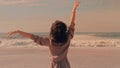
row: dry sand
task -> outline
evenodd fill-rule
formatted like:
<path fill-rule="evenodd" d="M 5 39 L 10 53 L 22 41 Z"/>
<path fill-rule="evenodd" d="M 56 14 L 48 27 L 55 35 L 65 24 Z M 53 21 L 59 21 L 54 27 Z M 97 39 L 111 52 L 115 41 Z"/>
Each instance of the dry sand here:
<path fill-rule="evenodd" d="M 74 47 L 69 49 L 68 57 L 72 68 L 120 68 L 120 48 L 76 48 Z M 48 48 L 44 47 L 41 47 L 37 48 L 0 48 L 0 68 L 48 68 L 49 66 L 49 53 Z"/>

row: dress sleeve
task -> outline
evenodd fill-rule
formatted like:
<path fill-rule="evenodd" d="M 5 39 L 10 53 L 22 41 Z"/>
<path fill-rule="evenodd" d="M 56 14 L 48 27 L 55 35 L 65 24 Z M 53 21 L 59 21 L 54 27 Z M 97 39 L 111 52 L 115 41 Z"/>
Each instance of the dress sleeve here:
<path fill-rule="evenodd" d="M 50 44 L 49 39 L 50 38 L 45 37 L 41 37 L 37 35 L 32 35 L 31 39 L 35 41 L 34 42 L 39 44 L 43 46 L 49 46 L 49 42 Z"/>
<path fill-rule="evenodd" d="M 70 38 L 72 39 L 74 35 L 75 28 L 75 24 L 71 24 L 68 28 L 68 33 Z"/>

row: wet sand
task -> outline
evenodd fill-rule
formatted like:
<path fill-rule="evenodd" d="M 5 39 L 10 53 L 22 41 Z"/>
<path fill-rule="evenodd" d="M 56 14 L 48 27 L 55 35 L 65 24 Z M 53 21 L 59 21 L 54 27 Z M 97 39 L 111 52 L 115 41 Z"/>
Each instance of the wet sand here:
<path fill-rule="evenodd" d="M 69 49 L 68 58 L 69 60 L 72 68 L 120 68 L 120 48 L 104 48 L 106 47 L 102 48 L 84 48 L 76 47 L 72 47 Z M 49 51 L 47 47 L 31 48 L 26 48 L 20 47 L 22 48 L 0 48 L 0 68 L 49 68 Z"/>

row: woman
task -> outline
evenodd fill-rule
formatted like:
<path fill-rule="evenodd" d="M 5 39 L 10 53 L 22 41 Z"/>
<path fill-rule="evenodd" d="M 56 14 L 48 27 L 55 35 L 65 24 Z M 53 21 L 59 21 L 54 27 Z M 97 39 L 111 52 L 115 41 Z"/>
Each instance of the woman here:
<path fill-rule="evenodd" d="M 28 33 L 18 30 L 10 32 L 7 33 L 8 37 L 12 35 L 17 33 L 23 36 L 24 37 L 31 38 L 29 39 L 35 40 L 33 41 L 41 45 L 47 46 L 49 47 L 50 55 L 51 64 L 50 62 L 50 68 L 70 68 L 70 65 L 67 58 L 68 49 L 70 45 L 70 42 L 73 37 L 75 28 L 74 29 L 75 25 L 75 22 L 74 24 L 75 20 L 76 10 L 79 4 L 79 1 L 77 0 L 76 1 L 75 3 L 72 11 L 71 22 L 70 26 L 67 28 L 66 24 L 61 21 L 55 21 L 55 23 L 53 23 L 51 28 L 50 35 L 49 37 L 42 37 Z"/>

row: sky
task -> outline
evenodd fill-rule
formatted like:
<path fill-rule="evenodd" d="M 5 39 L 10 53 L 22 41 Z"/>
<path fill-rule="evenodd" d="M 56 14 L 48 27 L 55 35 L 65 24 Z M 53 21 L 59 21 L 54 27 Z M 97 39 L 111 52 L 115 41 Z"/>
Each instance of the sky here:
<path fill-rule="evenodd" d="M 20 30 L 28 32 L 49 32 L 50 30 L 51 24 L 54 23 L 55 20 L 59 20 L 65 22 L 68 26 L 70 23 L 70 19 L 74 2 L 76 0 L 0 0 L 0 32 L 7 32 L 16 30 Z M 75 24 L 76 22 L 75 30 L 76 28 L 76 32 L 120 32 L 120 11 L 120 0 L 80 0 L 81 3 L 80 4 L 77 10 L 76 19 Z"/>

